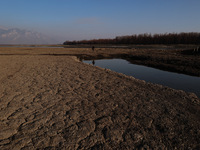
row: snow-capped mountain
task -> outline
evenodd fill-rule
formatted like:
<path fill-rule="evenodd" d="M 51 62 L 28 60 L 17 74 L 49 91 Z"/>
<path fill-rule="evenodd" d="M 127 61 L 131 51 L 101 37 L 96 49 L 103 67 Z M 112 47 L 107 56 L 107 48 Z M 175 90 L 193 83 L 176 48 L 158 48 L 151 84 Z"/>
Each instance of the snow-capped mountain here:
<path fill-rule="evenodd" d="M 16 28 L 9 28 L 11 29 L 4 27 L 0 26 L 0 44 L 56 44 L 56 41 L 40 33 L 31 31 L 24 30 Z"/>

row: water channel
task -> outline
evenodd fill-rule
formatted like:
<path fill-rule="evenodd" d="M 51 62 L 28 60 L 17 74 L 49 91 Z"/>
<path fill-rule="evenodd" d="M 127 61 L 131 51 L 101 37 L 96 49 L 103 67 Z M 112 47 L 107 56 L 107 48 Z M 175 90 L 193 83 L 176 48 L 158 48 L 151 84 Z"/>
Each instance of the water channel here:
<path fill-rule="evenodd" d="M 182 74 L 165 71 L 153 68 L 140 65 L 132 64 L 129 62 L 125 60 L 121 59 L 104 59 L 100 60 L 84 60 L 83 62 L 104 68 L 110 69 L 116 72 L 122 73 L 128 75 L 128 76 L 132 76 L 138 79 L 144 80 L 148 82 L 159 84 L 173 88 L 179 90 L 183 90 L 187 92 L 191 92 L 195 93 L 199 98 L 200 96 L 200 77 L 196 77 Z"/>

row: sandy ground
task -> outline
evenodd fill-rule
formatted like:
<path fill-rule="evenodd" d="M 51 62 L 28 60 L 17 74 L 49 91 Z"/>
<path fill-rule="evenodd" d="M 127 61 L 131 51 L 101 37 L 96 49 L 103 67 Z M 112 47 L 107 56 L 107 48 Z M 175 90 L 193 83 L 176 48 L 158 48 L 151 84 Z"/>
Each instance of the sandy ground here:
<path fill-rule="evenodd" d="M 64 55 L 51 56 L 47 55 L 37 55 L 44 53 L 71 53 L 71 51 L 65 52 L 59 49 L 42 51 L 38 49 L 34 51 L 26 49 L 19 50 L 1 48 L 0 51 L 0 150 L 9 149 L 143 149 L 200 149 L 200 101 L 194 94 L 172 89 L 159 85 L 152 84 L 104 69 L 85 64 L 77 60 L 76 57 Z"/>

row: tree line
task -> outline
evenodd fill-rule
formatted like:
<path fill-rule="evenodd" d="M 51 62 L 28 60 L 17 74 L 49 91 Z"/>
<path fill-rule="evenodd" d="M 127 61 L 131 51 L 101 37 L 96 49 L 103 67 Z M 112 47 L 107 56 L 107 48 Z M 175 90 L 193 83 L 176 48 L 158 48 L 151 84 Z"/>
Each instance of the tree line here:
<path fill-rule="evenodd" d="M 132 45 L 139 44 L 146 44 L 144 45 L 153 44 L 167 44 L 165 45 L 172 44 L 193 44 L 197 45 L 200 44 L 200 33 L 192 32 L 188 32 L 190 33 L 174 33 L 156 34 L 142 34 L 127 36 L 118 36 L 113 39 L 94 39 L 90 40 L 72 41 L 66 41 L 62 44 L 67 45 L 88 45 L 103 44 L 108 45 L 112 44 L 117 45 L 122 45 L 124 44 L 129 45 L 134 44 Z"/>

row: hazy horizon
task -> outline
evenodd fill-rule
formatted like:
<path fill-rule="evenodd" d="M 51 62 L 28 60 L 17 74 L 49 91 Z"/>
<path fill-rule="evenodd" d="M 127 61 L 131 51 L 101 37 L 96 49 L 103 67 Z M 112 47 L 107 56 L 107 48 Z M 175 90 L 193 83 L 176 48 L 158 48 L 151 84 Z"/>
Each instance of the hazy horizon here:
<path fill-rule="evenodd" d="M 199 18 L 200 10 L 199 8 L 200 4 L 200 0 L 174 0 L 164 1 L 154 0 L 150 1 L 144 0 L 130 0 L 124 1 L 120 0 L 98 1 L 87 0 L 83 1 L 79 0 L 73 1 L 67 1 L 63 0 L 59 1 L 53 0 L 43 0 L 41 1 L 37 0 L 33 1 L 21 0 L 17 1 L 11 0 L 0 0 L 0 17 L 1 19 L 0 26 L 7 28 L 18 28 L 41 33 L 47 35 L 52 38 L 55 39 L 61 43 L 67 40 L 79 40 L 101 38 L 113 38 L 118 36 L 147 33 L 170 33 L 174 32 L 178 33 L 183 32 L 200 32 L 200 22 Z"/>

